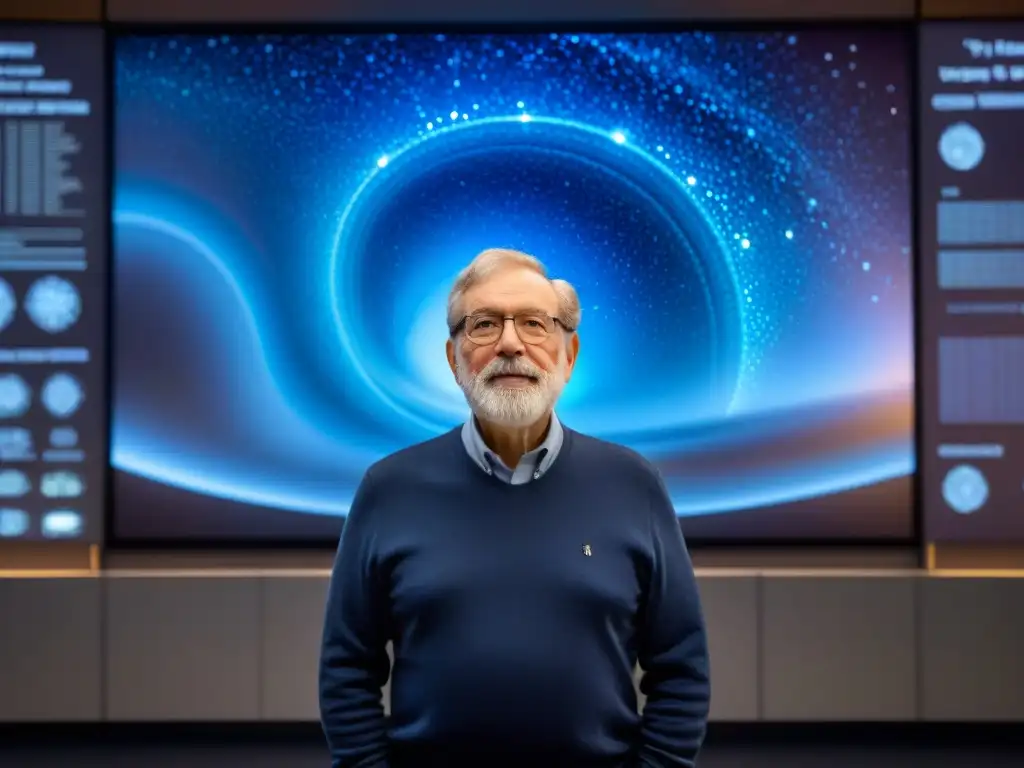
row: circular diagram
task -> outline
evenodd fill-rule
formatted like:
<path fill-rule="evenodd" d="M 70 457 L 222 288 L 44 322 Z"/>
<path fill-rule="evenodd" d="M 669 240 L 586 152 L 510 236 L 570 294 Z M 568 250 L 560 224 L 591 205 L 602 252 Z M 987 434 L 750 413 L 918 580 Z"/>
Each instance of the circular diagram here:
<path fill-rule="evenodd" d="M 965 515 L 975 512 L 983 506 L 989 496 L 989 486 L 983 474 L 973 466 L 961 465 L 950 470 L 944 478 L 942 490 L 944 499 L 954 512 Z"/>
<path fill-rule="evenodd" d="M 947 127 L 940 138 L 939 147 L 939 153 L 946 165 L 954 170 L 962 172 L 970 171 L 979 165 L 985 154 L 986 145 L 982 136 L 978 130 L 968 123 L 960 122 Z"/>
<path fill-rule="evenodd" d="M 85 397 L 81 386 L 75 378 L 65 373 L 57 373 L 48 378 L 44 384 L 41 395 L 42 402 L 52 415 L 59 418 L 65 418 L 73 414 L 80 406 Z"/>
<path fill-rule="evenodd" d="M 31 390 L 22 377 L 15 373 L 0 375 L 0 418 L 18 418 L 24 415 L 30 406 L 32 397 Z"/>
<path fill-rule="evenodd" d="M 0 331 L 6 328 L 15 317 L 17 305 L 17 301 L 14 292 L 9 283 L 4 280 L 0 279 Z"/>
<path fill-rule="evenodd" d="M 40 328 L 49 333 L 58 333 L 66 330 L 76 323 L 81 313 L 81 299 L 78 291 L 72 283 L 60 277 L 51 275 L 38 279 L 30 288 L 25 299 L 25 309 L 32 321 Z"/>

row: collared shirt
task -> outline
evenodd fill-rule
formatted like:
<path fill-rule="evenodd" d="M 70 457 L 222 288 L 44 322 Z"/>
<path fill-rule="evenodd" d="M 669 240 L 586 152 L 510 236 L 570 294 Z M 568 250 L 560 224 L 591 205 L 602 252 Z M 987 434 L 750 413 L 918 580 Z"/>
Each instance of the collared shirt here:
<path fill-rule="evenodd" d="M 551 466 L 560 452 L 564 438 L 564 431 L 557 417 L 552 413 L 548 433 L 544 440 L 538 447 L 523 455 L 514 470 L 509 468 L 485 443 L 474 418 L 470 418 L 464 425 L 461 433 L 463 444 L 469 455 L 481 468 L 484 472 L 512 485 L 521 485 L 540 478 Z"/>

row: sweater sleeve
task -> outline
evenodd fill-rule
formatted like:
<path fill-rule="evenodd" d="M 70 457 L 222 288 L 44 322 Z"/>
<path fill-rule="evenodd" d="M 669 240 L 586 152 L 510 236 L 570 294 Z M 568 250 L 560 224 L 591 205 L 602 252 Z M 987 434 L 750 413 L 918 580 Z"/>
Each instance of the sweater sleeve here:
<path fill-rule="evenodd" d="M 319 668 L 319 696 L 321 721 L 331 755 L 332 768 L 387 768 L 387 725 L 381 691 L 389 678 L 390 664 L 386 646 L 388 638 L 386 592 L 381 581 L 375 549 L 374 516 L 377 495 L 368 472 L 357 491 L 344 526 L 330 580 Z"/>
<path fill-rule="evenodd" d="M 671 500 L 659 475 L 651 498 L 651 529 L 654 559 L 640 634 L 639 663 L 644 673 L 640 687 L 647 698 L 642 720 L 638 766 L 644 768 L 693 768 L 705 734 L 710 702 L 709 668 L 706 635 L 694 571 Z"/>

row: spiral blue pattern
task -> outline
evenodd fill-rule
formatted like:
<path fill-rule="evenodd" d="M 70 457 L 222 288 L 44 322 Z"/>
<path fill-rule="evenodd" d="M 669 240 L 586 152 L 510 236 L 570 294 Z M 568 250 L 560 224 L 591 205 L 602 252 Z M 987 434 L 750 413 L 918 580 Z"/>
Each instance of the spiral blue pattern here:
<path fill-rule="evenodd" d="M 565 422 L 586 432 L 626 443 L 659 463 L 681 515 L 702 515 L 798 503 L 908 476 L 914 468 L 911 427 L 912 349 L 906 42 L 899 32 L 808 32 L 804 33 L 248 36 L 160 35 L 117 41 L 116 269 L 118 334 L 112 461 L 119 474 L 160 488 L 252 507 L 253 536 L 266 510 L 343 516 L 364 468 L 380 456 L 459 424 L 468 411 L 444 359 L 446 295 L 456 272 L 484 247 L 509 246 L 533 252 L 578 287 L 584 306 L 581 361 L 559 407 Z M 863 414 L 900 413 L 899 426 L 863 429 Z M 155 501 L 117 498 L 121 517 Z"/>

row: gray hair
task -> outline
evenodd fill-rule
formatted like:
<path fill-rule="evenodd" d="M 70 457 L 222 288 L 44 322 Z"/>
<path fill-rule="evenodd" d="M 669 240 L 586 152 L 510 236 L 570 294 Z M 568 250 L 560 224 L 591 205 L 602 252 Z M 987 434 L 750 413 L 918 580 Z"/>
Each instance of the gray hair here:
<path fill-rule="evenodd" d="M 509 266 L 519 266 L 530 270 L 548 279 L 558 298 L 559 308 L 556 317 L 566 330 L 574 331 L 579 327 L 581 316 L 581 306 L 575 288 L 565 280 L 548 278 L 547 269 L 540 260 L 535 257 L 517 250 L 501 248 L 490 248 L 478 254 L 469 265 L 460 272 L 449 294 L 447 323 L 449 330 L 454 329 L 464 318 L 463 303 L 464 294 L 475 284 L 501 268 Z"/>

